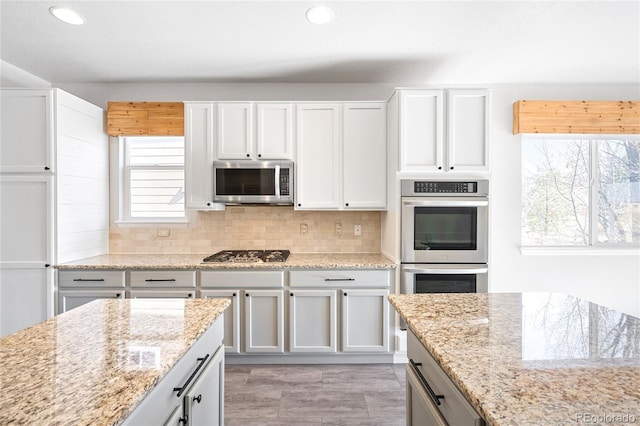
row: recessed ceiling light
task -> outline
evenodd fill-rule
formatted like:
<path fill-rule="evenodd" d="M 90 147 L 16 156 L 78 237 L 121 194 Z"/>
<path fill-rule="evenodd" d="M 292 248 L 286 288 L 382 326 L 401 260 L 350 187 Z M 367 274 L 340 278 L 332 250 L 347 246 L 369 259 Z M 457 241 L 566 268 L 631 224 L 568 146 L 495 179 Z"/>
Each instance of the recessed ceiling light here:
<path fill-rule="evenodd" d="M 333 10 L 328 7 L 324 6 L 315 6 L 308 9 L 305 14 L 306 18 L 310 23 L 317 24 L 324 24 L 328 23 L 332 21 L 334 16 Z"/>
<path fill-rule="evenodd" d="M 76 12 L 70 9 L 56 6 L 49 8 L 49 12 L 55 17 L 60 20 L 66 23 L 74 25 L 82 25 L 85 23 L 85 19 L 80 15 Z"/>

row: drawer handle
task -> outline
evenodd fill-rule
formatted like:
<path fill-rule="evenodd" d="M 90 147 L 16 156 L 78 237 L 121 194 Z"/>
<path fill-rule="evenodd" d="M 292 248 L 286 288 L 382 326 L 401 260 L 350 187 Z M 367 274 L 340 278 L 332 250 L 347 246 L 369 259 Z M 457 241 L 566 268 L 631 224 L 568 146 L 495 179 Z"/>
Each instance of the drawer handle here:
<path fill-rule="evenodd" d="M 325 278 L 324 281 L 329 282 L 350 281 L 355 281 L 355 279 L 353 278 Z"/>
<path fill-rule="evenodd" d="M 170 279 L 145 279 L 145 282 L 174 282 L 177 280 L 173 278 Z"/>
<path fill-rule="evenodd" d="M 196 358 L 199 363 L 195 370 L 193 372 L 187 380 L 182 387 L 174 387 L 173 390 L 174 392 L 178 392 L 177 397 L 180 397 L 188 387 L 191 382 L 195 377 L 206 361 L 209 357 L 209 354 L 206 354 L 204 358 Z"/>
<path fill-rule="evenodd" d="M 75 282 L 104 282 L 105 280 L 104 278 L 94 279 L 87 279 L 81 278 L 77 278 L 72 280 Z"/>
<path fill-rule="evenodd" d="M 440 399 L 445 399 L 445 395 L 437 395 L 433 390 L 421 372 L 419 371 L 418 366 L 422 366 L 422 363 L 415 363 L 412 359 L 408 359 L 411 365 L 414 372 L 416 373 L 431 399 L 437 406 L 441 405 Z"/>

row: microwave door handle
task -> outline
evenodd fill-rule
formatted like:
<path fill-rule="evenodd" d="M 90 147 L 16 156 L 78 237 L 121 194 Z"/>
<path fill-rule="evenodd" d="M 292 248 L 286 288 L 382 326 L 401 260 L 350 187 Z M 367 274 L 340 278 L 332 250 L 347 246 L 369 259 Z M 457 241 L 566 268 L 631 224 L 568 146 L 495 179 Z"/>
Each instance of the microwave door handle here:
<path fill-rule="evenodd" d="M 463 200 L 449 200 L 445 201 L 435 200 L 426 201 L 418 200 L 404 200 L 403 203 L 404 206 L 434 207 L 488 207 L 488 201 L 478 200 L 479 201 L 471 200 L 467 201 Z"/>
<path fill-rule="evenodd" d="M 429 268 L 409 268 L 405 267 L 403 270 L 410 273 L 415 274 L 479 274 L 483 274 L 488 272 L 488 267 L 468 268 Z"/>
<path fill-rule="evenodd" d="M 275 182 L 275 186 L 274 184 L 275 190 L 275 195 L 276 199 L 280 199 L 280 165 L 275 165 L 275 177 L 274 175 Z"/>

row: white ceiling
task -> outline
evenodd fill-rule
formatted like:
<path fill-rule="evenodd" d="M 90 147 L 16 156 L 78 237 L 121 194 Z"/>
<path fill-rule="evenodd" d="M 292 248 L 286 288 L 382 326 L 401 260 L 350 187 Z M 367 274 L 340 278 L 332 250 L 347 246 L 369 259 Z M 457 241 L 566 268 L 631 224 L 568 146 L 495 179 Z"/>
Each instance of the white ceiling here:
<path fill-rule="evenodd" d="M 50 82 L 85 83 L 148 82 L 282 82 L 315 83 L 629 83 L 640 82 L 640 1 L 371 1 L 9 1 L 0 2 L 1 26 L 0 56 L 3 60 Z M 335 20 L 328 25 L 316 26 L 305 22 L 304 14 L 307 8 L 317 3 L 328 4 L 335 10 Z M 70 6 L 86 18 L 86 26 L 73 26 L 56 21 L 47 11 L 53 5 Z"/>

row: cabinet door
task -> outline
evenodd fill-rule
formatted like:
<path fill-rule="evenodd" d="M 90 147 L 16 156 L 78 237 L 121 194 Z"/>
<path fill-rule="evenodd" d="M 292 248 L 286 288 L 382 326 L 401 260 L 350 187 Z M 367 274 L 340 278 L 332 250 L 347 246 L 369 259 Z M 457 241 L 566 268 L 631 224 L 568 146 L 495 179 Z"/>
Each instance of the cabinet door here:
<path fill-rule="evenodd" d="M 297 106 L 296 126 L 297 130 L 296 209 L 340 209 L 342 175 L 341 158 L 341 105 L 335 104 L 303 104 Z"/>
<path fill-rule="evenodd" d="M 53 315 L 53 280 L 51 268 L 46 268 L 42 262 L 35 264 L 23 264 L 3 265 L 0 269 L 0 338 L 48 319 Z"/>
<path fill-rule="evenodd" d="M 77 307 L 98 299 L 116 298 L 120 299 L 124 298 L 125 294 L 124 289 L 121 290 L 116 289 L 112 290 L 58 290 L 58 313 L 63 313 Z"/>
<path fill-rule="evenodd" d="M 336 290 L 291 290 L 289 300 L 289 336 L 290 352 L 336 352 L 337 348 L 336 341 L 337 313 Z"/>
<path fill-rule="evenodd" d="M 240 290 L 234 289 L 232 290 L 201 290 L 201 298 L 226 298 L 231 301 L 231 305 L 223 312 L 225 332 L 224 333 L 224 342 L 226 353 L 240 353 L 240 310 L 239 295 L 241 294 Z"/>
<path fill-rule="evenodd" d="M 346 352 L 389 352 L 389 305 L 387 301 L 388 290 L 361 290 L 343 289 L 342 294 L 342 350 Z"/>
<path fill-rule="evenodd" d="M 484 171 L 489 169 L 489 128 L 490 104 L 489 91 L 484 89 L 473 89 L 469 90 L 448 90 L 447 98 L 447 171 Z"/>
<path fill-rule="evenodd" d="M 386 104 L 382 103 L 344 104 L 343 143 L 343 186 L 344 190 L 343 201 L 344 209 L 386 209 L 386 161 L 387 155 Z"/>
<path fill-rule="evenodd" d="M 245 290 L 244 295 L 244 322 L 245 352 L 252 352 L 279 353 L 284 353 L 284 323 L 283 290 Z"/>
<path fill-rule="evenodd" d="M 184 400 L 185 412 L 190 426 L 203 426 L 224 425 L 224 414 L 223 410 L 224 392 L 224 350 L 221 346 L 212 358 L 206 365 L 185 395 Z"/>
<path fill-rule="evenodd" d="M 259 159 L 293 159 L 293 137 L 292 108 L 291 104 L 268 104 L 256 104 L 256 157 Z"/>
<path fill-rule="evenodd" d="M 186 208 L 191 209 L 205 209 L 212 205 L 213 193 L 213 179 L 214 137 L 213 129 L 214 107 L 213 103 L 185 103 L 185 186 Z"/>
<path fill-rule="evenodd" d="M 426 390 L 410 367 L 406 366 L 406 406 L 407 426 L 420 426 L 424 425 L 441 426 L 447 426 L 448 424 L 443 418 L 435 405 L 431 400 Z"/>
<path fill-rule="evenodd" d="M 0 172 L 5 173 L 16 172 L 29 173 L 53 170 L 53 142 L 54 132 L 53 109 L 53 94 L 51 90 L 0 90 L 2 107 L 0 118 Z"/>
<path fill-rule="evenodd" d="M 421 171 L 426 172 L 442 170 L 444 166 L 443 125 L 443 113 L 442 90 L 402 90 L 400 94 L 400 108 L 399 112 L 400 120 L 399 128 L 400 138 L 400 171 Z"/>
<path fill-rule="evenodd" d="M 217 128 L 217 159 L 248 159 L 252 158 L 253 146 L 252 119 L 252 109 L 250 103 L 217 103 L 217 120 L 216 124 Z"/>

